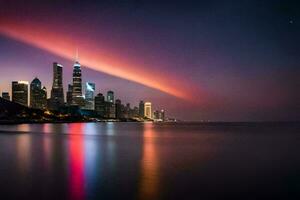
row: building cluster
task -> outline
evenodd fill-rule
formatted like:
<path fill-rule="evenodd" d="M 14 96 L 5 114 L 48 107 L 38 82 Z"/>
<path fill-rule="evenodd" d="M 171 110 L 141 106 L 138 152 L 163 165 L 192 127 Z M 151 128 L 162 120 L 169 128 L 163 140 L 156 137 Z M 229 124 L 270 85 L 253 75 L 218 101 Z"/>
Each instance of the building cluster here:
<path fill-rule="evenodd" d="M 62 112 L 60 111 L 67 111 L 71 113 L 75 110 L 78 110 L 82 113 L 88 113 L 88 115 L 99 116 L 97 117 L 112 119 L 142 119 L 160 121 L 165 121 L 165 111 L 161 110 L 152 112 L 152 106 L 151 102 L 140 101 L 139 105 L 132 108 L 129 103 L 123 105 L 120 99 L 115 99 L 114 91 L 108 91 L 105 97 L 102 93 L 95 94 L 95 83 L 87 82 L 85 84 L 85 93 L 83 96 L 83 89 L 81 67 L 80 63 L 76 61 L 73 68 L 72 84 L 68 84 L 68 89 L 66 93 L 66 102 L 65 99 L 63 84 L 63 66 L 55 62 L 53 64 L 53 81 L 51 91 L 50 98 L 47 98 L 47 91 L 38 78 L 34 78 L 30 84 L 26 81 L 12 81 L 12 96 L 11 100 L 16 103 L 36 109 Z M 10 96 L 8 92 L 2 92 L 2 98 L 10 101 Z"/>

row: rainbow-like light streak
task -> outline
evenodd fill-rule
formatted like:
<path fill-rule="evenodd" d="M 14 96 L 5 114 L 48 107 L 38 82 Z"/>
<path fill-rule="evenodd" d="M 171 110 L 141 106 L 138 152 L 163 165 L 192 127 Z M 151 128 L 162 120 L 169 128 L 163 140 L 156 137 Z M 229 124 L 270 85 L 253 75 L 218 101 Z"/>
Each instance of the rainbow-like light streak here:
<path fill-rule="evenodd" d="M 30 21 L 19 23 L 15 21 L 8 22 L 8 21 L 1 22 L 0 33 L 1 34 L 14 39 L 49 52 L 64 58 L 74 60 L 74 50 L 76 47 L 77 41 L 80 40 L 80 44 L 85 44 L 80 46 L 80 62 L 85 66 L 94 70 L 141 84 L 151 88 L 153 88 L 176 97 L 187 100 L 191 100 L 191 92 L 181 85 L 182 81 L 174 81 L 174 78 L 168 77 L 158 72 L 142 66 L 137 67 L 128 64 L 120 63 L 119 61 L 111 60 L 111 63 L 104 63 L 101 58 L 101 50 L 95 42 L 88 41 L 83 38 L 77 38 L 73 35 L 63 34 L 53 29 L 49 26 L 30 22 Z"/>

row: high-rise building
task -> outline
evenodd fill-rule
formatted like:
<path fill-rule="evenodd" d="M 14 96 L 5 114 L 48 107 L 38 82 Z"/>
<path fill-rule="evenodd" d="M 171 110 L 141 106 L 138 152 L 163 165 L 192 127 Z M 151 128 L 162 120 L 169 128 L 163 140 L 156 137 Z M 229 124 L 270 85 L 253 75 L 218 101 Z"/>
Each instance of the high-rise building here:
<path fill-rule="evenodd" d="M 9 92 L 2 92 L 2 98 L 7 100 L 10 101 L 10 97 Z"/>
<path fill-rule="evenodd" d="M 131 117 L 131 112 L 130 103 L 127 103 L 124 109 L 124 118 L 131 118 L 132 116 Z"/>
<path fill-rule="evenodd" d="M 110 118 L 116 118 L 116 113 L 115 113 L 116 111 L 115 104 L 111 102 L 105 102 L 105 117 Z"/>
<path fill-rule="evenodd" d="M 100 93 L 96 95 L 94 99 L 95 99 L 94 104 L 94 109 L 98 114 L 99 115 L 102 117 L 104 117 L 105 113 L 105 98 L 102 93 Z"/>
<path fill-rule="evenodd" d="M 51 91 L 50 104 L 50 109 L 56 110 L 60 108 L 59 107 L 64 105 L 64 101 L 63 82 L 63 67 L 62 65 L 55 62 L 53 64 L 53 82 Z"/>
<path fill-rule="evenodd" d="M 159 111 L 157 110 L 156 109 L 153 113 L 153 117 L 155 120 L 159 120 Z"/>
<path fill-rule="evenodd" d="M 132 112 L 133 112 L 132 116 L 136 118 L 139 117 L 139 108 L 135 106 L 136 107 L 134 107 Z"/>
<path fill-rule="evenodd" d="M 165 111 L 163 110 L 159 110 L 161 111 L 157 110 L 153 112 L 153 116 L 154 120 L 159 121 L 165 121 Z"/>
<path fill-rule="evenodd" d="M 47 94 L 46 89 L 44 86 L 42 89 L 42 85 L 41 82 L 38 78 L 34 78 L 30 85 L 30 107 L 38 109 L 45 109 L 47 104 Z"/>
<path fill-rule="evenodd" d="M 140 118 L 144 118 L 144 102 L 142 101 L 140 101 L 139 106 L 139 116 Z"/>
<path fill-rule="evenodd" d="M 112 91 L 108 91 L 107 94 L 107 102 L 114 103 L 114 92 Z"/>
<path fill-rule="evenodd" d="M 81 75 L 82 77 L 81 70 L 81 66 L 79 62 L 77 61 L 76 61 L 73 66 L 73 77 L 72 100 L 72 104 L 75 105 L 79 105 L 77 106 L 83 107 L 85 104 L 84 99 L 82 95 L 82 80 Z"/>
<path fill-rule="evenodd" d="M 69 107 L 72 103 L 72 100 L 73 86 L 72 84 L 68 84 L 68 90 L 66 95 L 67 101 L 67 105 L 69 105 Z"/>
<path fill-rule="evenodd" d="M 165 110 L 162 109 L 160 112 L 160 116 L 159 116 L 162 121 L 165 121 Z"/>
<path fill-rule="evenodd" d="M 28 106 L 28 82 L 26 81 L 13 81 L 12 84 L 12 101 L 16 103 L 18 103 L 25 106 Z"/>
<path fill-rule="evenodd" d="M 151 119 L 152 117 L 152 106 L 151 102 L 145 102 L 144 105 L 144 117 Z"/>
<path fill-rule="evenodd" d="M 94 108 L 94 97 L 95 87 L 95 83 L 86 82 L 85 89 L 85 108 L 89 110 L 93 110 Z"/>
<path fill-rule="evenodd" d="M 117 119 L 119 119 L 123 118 L 122 105 L 121 100 L 119 99 L 117 99 L 115 103 L 116 112 L 115 113 Z"/>

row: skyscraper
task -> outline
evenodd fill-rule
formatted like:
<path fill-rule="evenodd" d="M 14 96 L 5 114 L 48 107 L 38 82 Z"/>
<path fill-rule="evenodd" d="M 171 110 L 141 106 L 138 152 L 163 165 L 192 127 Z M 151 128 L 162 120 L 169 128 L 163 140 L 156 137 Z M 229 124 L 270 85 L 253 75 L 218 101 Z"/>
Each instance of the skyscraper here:
<path fill-rule="evenodd" d="M 85 108 L 89 110 L 93 110 L 94 108 L 94 97 L 95 87 L 95 83 L 86 82 L 85 93 Z"/>
<path fill-rule="evenodd" d="M 155 120 L 159 120 L 159 111 L 157 110 L 156 109 L 153 113 L 153 117 Z"/>
<path fill-rule="evenodd" d="M 10 101 L 10 99 L 9 92 L 2 92 L 2 98 L 7 100 Z"/>
<path fill-rule="evenodd" d="M 12 101 L 16 103 L 18 103 L 25 106 L 28 106 L 28 82 L 26 81 L 13 81 L 12 84 Z"/>
<path fill-rule="evenodd" d="M 121 101 L 120 99 L 117 99 L 115 103 L 115 107 L 116 111 L 115 114 L 117 119 L 119 119 L 123 118 L 122 106 Z"/>
<path fill-rule="evenodd" d="M 142 101 L 140 101 L 139 106 L 139 116 L 140 118 L 144 118 L 144 102 Z"/>
<path fill-rule="evenodd" d="M 130 103 L 127 103 L 125 107 L 124 108 L 124 117 L 127 118 L 131 118 L 132 116 L 131 117 L 131 112 Z"/>
<path fill-rule="evenodd" d="M 68 89 L 66 97 L 67 99 L 67 105 L 69 105 L 69 107 L 72 103 L 72 96 L 73 88 L 72 84 L 68 84 Z"/>
<path fill-rule="evenodd" d="M 138 116 L 139 118 L 139 109 L 136 105 L 133 109 L 133 115 L 132 113 L 133 117 L 137 118 Z"/>
<path fill-rule="evenodd" d="M 116 118 L 116 113 L 115 104 L 111 102 L 105 102 L 105 117 L 110 118 Z"/>
<path fill-rule="evenodd" d="M 145 102 L 144 107 L 144 117 L 151 119 L 152 117 L 152 106 L 151 102 Z"/>
<path fill-rule="evenodd" d="M 165 110 L 162 109 L 160 112 L 160 119 L 163 121 L 165 121 Z"/>
<path fill-rule="evenodd" d="M 73 105 L 77 105 L 81 107 L 85 106 L 84 105 L 84 99 L 82 95 L 82 80 L 81 75 L 82 77 L 81 70 L 81 66 L 79 62 L 77 61 L 76 60 L 73 66 L 73 78 L 72 99 L 72 103 Z"/>
<path fill-rule="evenodd" d="M 51 109 L 55 109 L 55 111 L 59 107 L 64 105 L 64 101 L 63 82 L 63 66 L 55 62 L 53 64 L 53 81 L 51 93 L 50 104 Z"/>
<path fill-rule="evenodd" d="M 107 102 L 114 103 L 114 92 L 112 91 L 108 91 L 107 94 Z"/>
<path fill-rule="evenodd" d="M 41 82 L 38 78 L 34 78 L 30 85 L 30 107 L 38 109 L 45 109 L 47 104 L 47 94 L 46 89 L 44 86 L 42 89 L 42 85 Z"/>
<path fill-rule="evenodd" d="M 153 116 L 154 120 L 159 121 L 165 121 L 165 111 L 163 110 L 159 110 L 161 111 L 157 110 L 153 112 Z"/>
<path fill-rule="evenodd" d="M 105 98 L 102 93 L 100 93 L 96 95 L 94 99 L 95 99 L 94 105 L 95 110 L 98 114 L 99 115 L 103 117 L 104 117 L 105 113 Z"/>

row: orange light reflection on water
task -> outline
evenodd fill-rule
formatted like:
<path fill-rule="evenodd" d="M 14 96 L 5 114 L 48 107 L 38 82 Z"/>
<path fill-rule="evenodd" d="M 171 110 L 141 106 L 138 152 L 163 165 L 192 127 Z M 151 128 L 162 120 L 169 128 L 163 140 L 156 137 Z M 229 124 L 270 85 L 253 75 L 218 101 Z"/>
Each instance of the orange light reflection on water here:
<path fill-rule="evenodd" d="M 157 155 L 155 144 L 154 145 L 155 139 L 155 132 L 153 129 L 153 124 L 147 123 L 144 124 L 143 141 L 143 153 L 141 163 L 141 178 L 139 188 L 139 198 L 142 199 L 157 199 L 159 191 L 158 192 L 159 184 L 159 161 Z"/>

